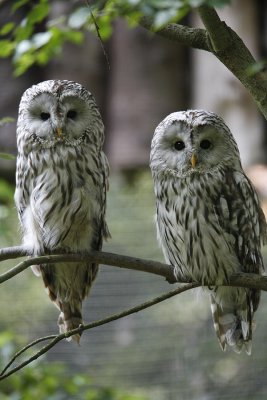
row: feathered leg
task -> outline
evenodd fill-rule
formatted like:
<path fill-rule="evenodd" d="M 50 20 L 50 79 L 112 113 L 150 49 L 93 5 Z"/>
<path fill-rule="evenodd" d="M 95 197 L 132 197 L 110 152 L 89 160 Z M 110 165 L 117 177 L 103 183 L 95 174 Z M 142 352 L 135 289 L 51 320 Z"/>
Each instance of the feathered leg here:
<path fill-rule="evenodd" d="M 253 301 L 255 297 L 258 297 L 258 293 L 254 293 L 255 291 L 233 288 L 219 288 L 218 290 L 213 292 L 210 296 L 211 300 L 211 307 L 215 331 L 222 349 L 225 350 L 227 345 L 231 346 L 235 352 L 240 353 L 244 345 L 247 354 L 251 354 L 252 333 L 254 326 L 253 319 L 253 315 L 256 310 L 257 303 Z M 237 297 L 240 301 L 236 301 Z"/>

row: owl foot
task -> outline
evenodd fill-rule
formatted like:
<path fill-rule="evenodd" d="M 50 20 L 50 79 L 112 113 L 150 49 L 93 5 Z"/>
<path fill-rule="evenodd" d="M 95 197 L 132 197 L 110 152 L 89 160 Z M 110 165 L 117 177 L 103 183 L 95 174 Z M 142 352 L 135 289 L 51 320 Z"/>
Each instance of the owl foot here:
<path fill-rule="evenodd" d="M 83 326 L 81 319 L 82 318 L 73 317 L 65 320 L 65 316 L 63 312 L 61 312 L 59 316 L 58 321 L 59 330 L 60 334 L 64 334 L 72 330 L 80 327 Z M 77 333 L 77 334 L 70 336 L 72 337 L 67 337 L 66 340 L 69 341 L 73 340 L 74 341 L 78 344 L 80 344 L 81 333 Z"/>

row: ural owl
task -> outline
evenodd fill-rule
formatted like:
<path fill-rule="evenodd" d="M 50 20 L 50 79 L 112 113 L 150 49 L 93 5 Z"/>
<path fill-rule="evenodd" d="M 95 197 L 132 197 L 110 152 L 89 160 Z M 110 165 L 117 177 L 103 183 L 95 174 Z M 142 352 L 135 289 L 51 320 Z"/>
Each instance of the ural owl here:
<path fill-rule="evenodd" d="M 262 243 L 266 243 L 266 222 L 256 193 L 242 168 L 237 145 L 230 131 L 221 118 L 213 113 L 199 110 L 190 110 L 183 112 L 175 112 L 166 117 L 156 128 L 152 142 L 150 165 L 153 177 L 157 211 L 156 220 L 158 236 L 166 261 L 174 266 L 177 282 L 181 278 L 200 282 L 203 286 L 211 284 L 222 284 L 232 273 L 243 272 L 261 274 L 264 269 L 260 247 Z M 243 346 L 250 354 L 253 325 L 253 316 L 258 306 L 260 298 L 260 291 L 251 289 L 217 286 L 210 290 L 211 306 L 215 330 L 223 351 L 229 344 L 236 352 L 240 352 Z"/>
<path fill-rule="evenodd" d="M 22 228 L 24 243 L 32 254 L 38 255 L 56 251 L 71 252 L 80 252 L 101 249 L 103 238 L 107 238 L 109 234 L 105 219 L 107 182 L 109 169 L 106 157 L 102 151 L 104 136 L 104 127 L 98 108 L 92 95 L 78 83 L 64 80 L 49 80 L 33 86 L 24 92 L 20 103 L 17 130 L 17 143 L 18 149 L 15 200 Z M 98 265 L 88 262 L 62 262 L 55 265 L 50 264 L 31 267 L 36 275 L 41 275 L 50 298 L 61 311 L 58 322 L 61 334 L 79 326 L 82 322 L 82 301 L 88 293 L 98 271 Z M 73 339 L 79 342 L 80 336 L 75 335 Z"/>

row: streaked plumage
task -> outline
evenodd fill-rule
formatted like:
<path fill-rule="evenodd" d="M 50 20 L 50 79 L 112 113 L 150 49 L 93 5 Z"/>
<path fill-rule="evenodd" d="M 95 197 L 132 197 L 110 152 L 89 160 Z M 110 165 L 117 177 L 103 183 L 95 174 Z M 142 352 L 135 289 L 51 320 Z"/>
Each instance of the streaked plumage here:
<path fill-rule="evenodd" d="M 260 275 L 264 269 L 261 252 L 261 243 L 266 243 L 266 222 L 255 191 L 242 168 L 236 143 L 230 131 L 221 118 L 213 113 L 200 110 L 189 110 L 170 114 L 156 128 L 152 142 L 150 163 L 154 184 L 157 211 L 156 220 L 158 236 L 166 261 L 174 266 L 177 279 L 181 278 L 198 281 L 203 285 L 220 284 L 235 272 L 252 272 Z M 222 348 L 225 349 L 227 344 L 239 353 L 244 345 L 250 354 L 253 325 L 253 316 L 258 307 L 261 291 L 240 288 L 220 287 L 213 287 L 210 296 L 215 330 Z"/>
<path fill-rule="evenodd" d="M 79 84 L 71 81 L 49 80 L 33 86 L 24 92 L 21 100 L 17 128 L 17 142 L 18 148 L 15 201 L 21 223 L 24 243 L 32 253 L 37 255 L 57 250 L 67 252 L 80 252 L 101 249 L 103 239 L 109 235 L 105 219 L 107 182 L 109 169 L 107 160 L 102 150 L 104 138 L 104 127 L 100 113 L 93 97 L 86 89 Z M 50 264 L 32 267 L 35 274 L 41 275 L 50 297 L 60 310 L 59 322 L 60 332 L 66 332 L 82 324 L 82 301 L 89 291 L 98 269 L 98 265 L 90 263 L 62 263 L 55 265 Z M 80 341 L 77 334 L 75 340 Z"/>

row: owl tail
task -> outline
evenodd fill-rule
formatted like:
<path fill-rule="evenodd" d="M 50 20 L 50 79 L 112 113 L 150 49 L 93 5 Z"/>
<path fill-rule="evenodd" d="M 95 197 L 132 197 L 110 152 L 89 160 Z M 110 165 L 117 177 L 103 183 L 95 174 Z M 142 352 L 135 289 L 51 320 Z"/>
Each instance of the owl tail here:
<path fill-rule="evenodd" d="M 61 311 L 61 312 L 58 319 L 58 324 L 60 333 L 62 334 L 79 327 L 83 322 L 82 319 L 81 311 L 82 303 L 76 304 L 74 308 L 69 304 L 71 303 L 60 302 L 59 307 Z M 73 340 L 79 344 L 80 340 L 81 334 L 76 334 L 72 336 L 65 339 L 68 341 Z"/>
<path fill-rule="evenodd" d="M 251 355 L 253 322 L 252 320 L 253 314 L 253 308 L 251 302 L 247 302 L 243 303 L 243 308 L 235 304 L 231 307 L 228 302 L 227 306 L 223 306 L 223 302 L 218 303 L 216 298 L 212 293 L 211 298 L 211 307 L 215 331 L 221 347 L 224 352 L 228 344 L 236 353 L 240 353 L 244 345 L 247 355 Z"/>

